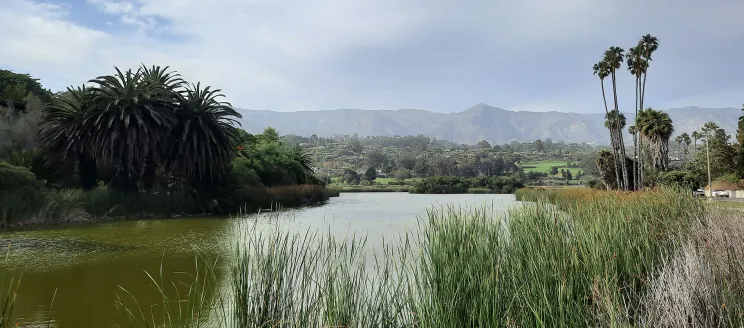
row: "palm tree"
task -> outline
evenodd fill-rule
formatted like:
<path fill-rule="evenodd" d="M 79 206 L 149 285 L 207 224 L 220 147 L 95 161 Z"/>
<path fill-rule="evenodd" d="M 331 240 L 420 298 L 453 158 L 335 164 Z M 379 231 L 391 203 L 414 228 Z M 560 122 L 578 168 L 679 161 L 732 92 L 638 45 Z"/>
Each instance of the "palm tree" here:
<path fill-rule="evenodd" d="M 220 89 L 212 89 L 208 86 L 203 88 L 199 84 L 188 86 L 180 96 L 175 114 L 176 120 L 170 135 L 171 140 L 168 152 L 167 167 L 174 172 L 198 180 L 206 180 L 211 181 L 220 177 L 229 166 L 238 146 L 240 135 L 238 129 L 232 125 L 238 123 L 236 119 L 243 117 L 228 103 L 219 100 L 224 97 Z"/>
<path fill-rule="evenodd" d="M 156 98 L 166 100 L 155 104 L 161 106 L 160 111 L 167 112 L 175 110 L 175 105 L 181 92 L 182 86 L 186 83 L 176 71 L 170 71 L 168 66 L 164 67 L 156 66 L 148 67 L 143 64 L 140 68 L 142 72 L 142 83 L 150 83 L 157 94 L 152 95 Z M 162 155 L 168 150 L 163 148 L 148 153 L 146 159 L 142 176 L 143 186 L 145 190 L 150 190 L 153 186 L 156 173 L 159 164 L 165 160 Z M 167 147 L 167 144 L 162 145 Z"/>
<path fill-rule="evenodd" d="M 683 135 L 678 135 L 675 139 L 675 141 L 678 145 L 677 151 L 678 153 L 680 152 L 682 148 L 682 144 L 684 140 L 682 136 Z"/>
<path fill-rule="evenodd" d="M 702 139 L 703 135 L 699 132 L 697 131 L 693 131 L 691 135 L 693 140 L 694 140 L 693 155 L 694 158 L 696 156 L 697 148 L 697 141 L 701 139 Z"/>
<path fill-rule="evenodd" d="M 607 63 L 612 81 L 613 86 L 614 110 L 619 112 L 619 107 L 618 102 L 617 91 L 616 72 L 622 65 L 624 61 L 624 51 L 621 47 L 611 47 L 605 52 L 603 61 Z M 618 125 L 620 120 L 614 120 L 615 124 L 614 128 L 617 135 L 617 145 L 619 153 L 620 169 L 621 167 L 622 184 L 621 189 L 626 189 L 629 185 L 628 175 L 625 158 L 626 158 L 622 134 L 622 128 Z"/>
<path fill-rule="evenodd" d="M 605 91 L 604 86 L 604 79 L 610 75 L 610 70 L 608 65 L 606 61 L 602 60 L 593 66 L 594 75 L 598 76 L 600 80 L 602 94 L 606 115 L 606 119 L 610 116 L 607 104 Z M 612 127 L 606 125 L 610 132 L 610 136 L 611 144 L 613 151 L 613 160 L 615 165 L 616 185 L 619 186 L 621 185 L 620 171 L 617 148 L 617 141 L 615 138 L 615 133 L 613 133 Z"/>
<path fill-rule="evenodd" d="M 655 168 L 662 170 L 667 170 L 668 166 L 668 141 L 674 131 L 672 121 L 668 114 L 662 111 L 648 108 L 639 112 L 636 125 L 642 136 L 648 141 L 651 151 L 652 161 Z"/>
<path fill-rule="evenodd" d="M 643 57 L 641 44 L 629 49 L 627 58 L 628 70 L 635 78 L 635 114 L 636 118 L 638 115 L 640 99 L 641 77 L 648 65 L 647 61 Z M 640 162 L 639 150 L 641 146 L 639 143 L 640 141 L 637 134 L 637 129 L 633 135 L 634 141 L 634 156 L 633 175 L 635 178 L 634 184 L 637 188 L 641 187 L 639 171 L 641 169 Z"/>
<path fill-rule="evenodd" d="M 62 159 L 70 163 L 77 164 L 81 187 L 85 189 L 92 189 L 96 184 L 96 163 L 93 146 L 90 142 L 91 128 L 90 104 L 91 96 L 90 90 L 84 86 L 75 88 L 68 87 L 67 91 L 54 98 L 51 104 L 44 109 L 39 137 L 45 149 L 54 154 L 60 155 Z"/>
<path fill-rule="evenodd" d="M 307 174 L 311 174 L 315 171 L 314 162 L 312 155 L 304 148 L 298 145 L 294 145 L 292 148 L 292 153 L 295 160 L 300 164 Z"/>
<path fill-rule="evenodd" d="M 688 158 L 689 148 L 690 143 L 691 145 L 691 140 L 689 134 L 687 133 L 681 133 L 682 141 L 685 145 L 684 148 L 685 160 L 686 162 Z"/>
<path fill-rule="evenodd" d="M 174 117 L 172 109 L 174 97 L 162 84 L 144 80 L 146 74 L 141 67 L 135 73 L 131 70 L 123 72 L 116 67 L 116 74 L 99 77 L 90 81 L 94 86 L 90 89 L 96 94 L 92 97 L 93 109 L 93 132 L 91 140 L 97 157 L 101 160 L 111 161 L 116 169 L 116 174 L 111 186 L 115 188 L 130 191 L 136 191 L 138 182 L 147 163 L 160 158 L 160 152 L 166 147 Z"/>
<path fill-rule="evenodd" d="M 643 57 L 645 60 L 645 66 L 643 72 L 643 79 L 641 89 L 639 108 L 643 108 L 644 104 L 645 97 L 646 85 L 647 72 L 648 66 L 652 60 L 652 55 L 658 48 L 659 44 L 659 40 L 655 37 L 648 34 L 640 38 L 638 45 L 642 48 Z"/>
<path fill-rule="evenodd" d="M 652 60 L 652 54 L 658 49 L 659 43 L 657 38 L 648 34 L 640 38 L 637 46 L 642 54 L 643 61 L 640 72 L 643 76 L 643 80 L 639 92 L 640 97 L 639 102 L 639 110 L 644 109 L 647 73 L 649 65 Z M 639 181 L 643 181 L 643 177 L 644 173 L 642 168 L 643 166 L 643 158 L 641 155 L 639 165 Z M 643 138 L 639 138 L 639 149 L 642 148 Z"/>

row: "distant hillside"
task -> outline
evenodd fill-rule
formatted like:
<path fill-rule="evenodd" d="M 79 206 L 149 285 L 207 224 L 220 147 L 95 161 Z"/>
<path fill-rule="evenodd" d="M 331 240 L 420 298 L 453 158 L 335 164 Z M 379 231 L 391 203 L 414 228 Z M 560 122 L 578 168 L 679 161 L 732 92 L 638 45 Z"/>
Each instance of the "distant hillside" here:
<path fill-rule="evenodd" d="M 609 144 L 609 139 L 607 131 L 603 124 L 604 113 L 580 114 L 576 113 L 511 111 L 483 104 L 479 104 L 465 111 L 447 114 L 414 109 L 386 110 L 372 110 L 346 109 L 315 111 L 281 112 L 258 110 L 239 110 L 243 115 L 243 128 L 250 132 L 258 132 L 269 126 L 276 128 L 283 134 L 293 134 L 307 136 L 314 134 L 324 137 L 356 133 L 360 136 L 391 135 L 414 135 L 421 134 L 454 142 L 471 144 L 481 140 L 486 140 L 492 143 L 504 143 L 512 141 L 528 141 L 549 138 L 555 141 L 582 142 L 597 144 Z M 728 131 L 735 131 L 737 119 L 741 114 L 741 110 L 736 108 L 709 108 L 687 107 L 667 110 L 674 122 L 676 134 L 693 131 L 709 121 L 715 122 Z M 626 113 L 627 121 L 633 121 L 634 113 Z"/>

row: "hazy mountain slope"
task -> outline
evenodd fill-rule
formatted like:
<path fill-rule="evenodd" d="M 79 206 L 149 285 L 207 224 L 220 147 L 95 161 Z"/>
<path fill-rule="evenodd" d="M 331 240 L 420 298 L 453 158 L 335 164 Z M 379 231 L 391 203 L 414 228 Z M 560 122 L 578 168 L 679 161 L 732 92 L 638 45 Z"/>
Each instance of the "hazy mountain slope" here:
<path fill-rule="evenodd" d="M 389 135 L 412 135 L 423 134 L 441 139 L 462 143 L 474 143 L 480 140 L 486 140 L 492 143 L 505 143 L 513 140 L 522 141 L 550 138 L 555 141 L 585 142 L 607 144 L 609 140 L 607 131 L 603 124 L 604 113 L 580 114 L 576 113 L 511 111 L 480 104 L 462 112 L 447 114 L 414 109 L 388 110 L 369 110 L 347 109 L 316 111 L 281 112 L 254 110 L 239 110 L 243 115 L 243 127 L 250 132 L 258 132 L 268 126 L 272 126 L 284 134 L 330 136 L 356 133 L 360 136 Z M 676 134 L 693 131 L 709 121 L 715 122 L 728 131 L 735 131 L 737 119 L 741 114 L 741 110 L 736 108 L 719 108 L 707 109 L 695 107 L 668 109 L 675 126 Z M 629 123 L 634 119 L 634 113 L 625 113 Z"/>

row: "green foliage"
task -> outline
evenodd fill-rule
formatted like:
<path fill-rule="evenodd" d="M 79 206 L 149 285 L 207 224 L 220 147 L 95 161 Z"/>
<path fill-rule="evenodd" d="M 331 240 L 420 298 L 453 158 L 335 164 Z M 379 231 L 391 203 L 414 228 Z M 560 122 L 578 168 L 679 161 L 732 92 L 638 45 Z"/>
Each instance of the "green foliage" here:
<path fill-rule="evenodd" d="M 523 187 L 523 183 L 518 179 L 511 177 L 498 177 L 496 176 L 488 177 L 466 178 L 447 176 L 440 176 L 421 179 L 415 183 L 413 193 L 440 194 L 444 194 L 467 193 L 470 188 L 481 188 L 490 190 L 493 193 L 500 193 L 507 194 L 512 193 L 518 188 Z"/>
<path fill-rule="evenodd" d="M 365 175 L 365 180 L 370 182 L 374 181 L 377 177 L 377 170 L 373 167 L 369 167 L 365 172 L 364 177 Z"/>
<path fill-rule="evenodd" d="M 658 178 L 658 183 L 663 186 L 679 188 L 691 190 L 699 186 L 701 181 L 700 176 L 693 172 L 685 171 L 672 170 L 672 171 L 663 172 Z"/>
<path fill-rule="evenodd" d="M 39 82 L 39 79 L 34 78 L 28 74 L 19 74 L 8 70 L 0 69 L 0 103 L 7 101 L 18 102 L 22 102 L 29 93 L 39 98 L 45 102 L 49 102 L 52 97 L 52 93 L 49 89 L 44 89 Z"/>
<path fill-rule="evenodd" d="M 43 197 L 42 193 L 43 183 L 35 178 L 37 177 L 26 168 L 22 167 L 14 166 L 4 162 L 0 162 L 0 227 L 9 225 L 14 220 L 31 216 L 40 208 L 43 203 Z"/>

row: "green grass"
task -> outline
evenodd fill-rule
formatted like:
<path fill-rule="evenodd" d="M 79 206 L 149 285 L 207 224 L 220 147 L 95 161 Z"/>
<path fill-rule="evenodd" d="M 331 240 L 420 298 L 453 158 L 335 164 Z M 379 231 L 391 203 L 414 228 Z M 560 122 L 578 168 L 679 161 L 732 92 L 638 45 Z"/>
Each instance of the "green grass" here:
<path fill-rule="evenodd" d="M 567 167 L 567 163 L 563 161 L 542 161 L 538 162 L 533 162 L 521 163 L 521 167 L 523 167 L 526 172 L 533 171 L 538 172 L 542 172 L 550 174 L 551 168 L 552 166 L 558 167 L 559 173 L 560 175 L 560 169 L 564 169 Z M 580 168 L 570 168 L 574 176 L 579 169 Z"/>

